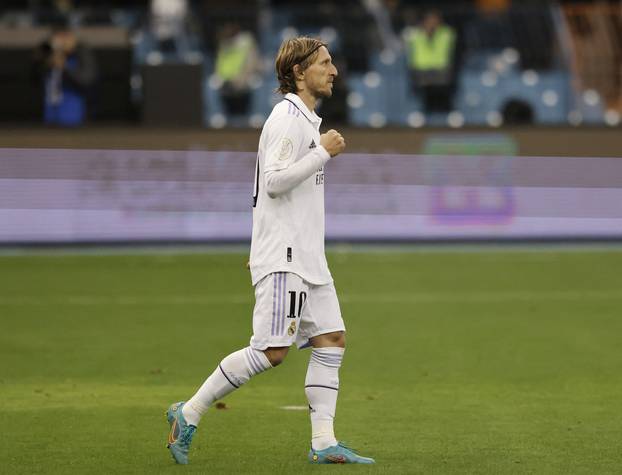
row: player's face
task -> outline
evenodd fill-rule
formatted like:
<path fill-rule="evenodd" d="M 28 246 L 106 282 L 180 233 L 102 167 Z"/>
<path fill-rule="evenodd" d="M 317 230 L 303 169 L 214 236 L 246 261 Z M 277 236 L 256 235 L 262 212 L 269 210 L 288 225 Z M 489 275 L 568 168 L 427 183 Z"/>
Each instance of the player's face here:
<path fill-rule="evenodd" d="M 334 78 L 339 74 L 326 47 L 322 46 L 319 50 L 315 61 L 304 71 L 304 77 L 305 87 L 309 93 L 316 97 L 328 97 L 332 96 L 333 83 Z"/>

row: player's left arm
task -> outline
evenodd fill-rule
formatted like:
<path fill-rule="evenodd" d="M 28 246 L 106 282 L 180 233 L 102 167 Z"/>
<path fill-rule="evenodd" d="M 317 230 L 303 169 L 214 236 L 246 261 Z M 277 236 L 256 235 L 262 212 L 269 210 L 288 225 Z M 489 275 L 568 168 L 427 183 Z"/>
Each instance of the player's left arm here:
<path fill-rule="evenodd" d="M 265 174 L 266 191 L 271 198 L 275 198 L 293 189 L 322 167 L 334 156 L 341 152 L 345 147 L 345 143 L 342 136 L 334 130 L 321 135 L 320 145 L 297 161 L 291 162 L 285 167 L 278 169 L 268 169 Z M 303 137 L 299 129 L 295 139 L 298 144 Z"/>
<path fill-rule="evenodd" d="M 275 198 L 285 193 L 289 192 L 326 164 L 331 157 L 325 149 L 317 147 L 317 149 L 307 154 L 300 160 L 294 163 L 285 169 L 277 171 L 275 170 L 266 172 L 265 177 L 266 189 L 267 193 L 270 198 Z"/>

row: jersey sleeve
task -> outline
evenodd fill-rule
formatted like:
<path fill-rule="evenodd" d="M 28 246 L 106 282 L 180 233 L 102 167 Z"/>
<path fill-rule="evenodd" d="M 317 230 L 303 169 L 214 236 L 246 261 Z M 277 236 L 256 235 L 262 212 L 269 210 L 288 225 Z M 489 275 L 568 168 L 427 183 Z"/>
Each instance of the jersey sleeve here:
<path fill-rule="evenodd" d="M 286 116 L 275 119 L 268 124 L 267 142 L 264 166 L 264 172 L 283 170 L 287 168 L 297 160 L 302 144 L 303 136 L 303 130 L 301 124 L 292 116 Z"/>
<path fill-rule="evenodd" d="M 286 169 L 280 170 L 270 170 L 265 173 L 266 179 L 266 190 L 269 197 L 274 198 L 291 190 L 325 165 L 327 161 L 331 158 L 329 154 L 322 145 L 320 145 Z"/>

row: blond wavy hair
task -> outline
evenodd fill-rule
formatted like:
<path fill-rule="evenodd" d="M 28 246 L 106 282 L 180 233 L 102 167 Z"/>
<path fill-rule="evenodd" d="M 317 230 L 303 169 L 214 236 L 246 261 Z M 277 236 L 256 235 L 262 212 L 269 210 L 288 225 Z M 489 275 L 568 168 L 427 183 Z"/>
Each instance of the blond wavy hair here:
<path fill-rule="evenodd" d="M 299 64 L 302 71 L 306 69 L 316 60 L 320 47 L 327 45 L 318 39 L 307 37 L 298 37 L 284 40 L 279 49 L 275 62 L 275 67 L 279 85 L 277 89 L 281 94 L 294 93 L 298 92 L 295 76 L 293 69 L 295 65 Z"/>

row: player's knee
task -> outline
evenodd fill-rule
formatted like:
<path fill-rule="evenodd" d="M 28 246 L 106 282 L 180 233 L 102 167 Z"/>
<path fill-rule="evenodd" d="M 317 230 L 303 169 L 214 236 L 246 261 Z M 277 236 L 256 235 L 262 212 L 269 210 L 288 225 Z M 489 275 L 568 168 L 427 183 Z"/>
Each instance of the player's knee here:
<path fill-rule="evenodd" d="M 269 348 L 263 351 L 273 367 L 280 365 L 284 360 L 288 353 L 289 349 L 288 347 L 277 347 L 273 348 Z"/>
<path fill-rule="evenodd" d="M 334 332 L 329 334 L 329 339 L 333 345 L 334 346 L 338 347 L 345 348 L 346 344 L 346 341 L 345 332 L 341 331 L 337 332 Z"/>
<path fill-rule="evenodd" d="M 311 342 L 314 347 L 338 347 L 345 348 L 346 344 L 345 331 L 337 331 L 339 332 L 326 333 L 312 338 Z"/>

